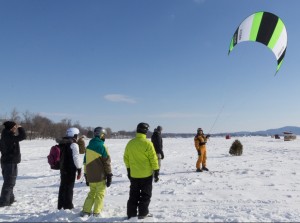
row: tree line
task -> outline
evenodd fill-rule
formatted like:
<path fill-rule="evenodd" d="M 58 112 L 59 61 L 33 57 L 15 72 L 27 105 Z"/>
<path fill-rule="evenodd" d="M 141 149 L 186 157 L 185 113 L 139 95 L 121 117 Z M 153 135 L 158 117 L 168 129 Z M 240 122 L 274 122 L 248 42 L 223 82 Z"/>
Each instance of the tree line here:
<path fill-rule="evenodd" d="M 51 120 L 50 119 L 39 114 L 32 113 L 28 111 L 21 113 L 14 109 L 10 112 L 10 115 L 2 116 L 0 119 L 1 126 L 0 127 L 1 133 L 4 127 L 3 123 L 8 120 L 13 121 L 22 126 L 26 131 L 27 135 L 27 139 L 34 139 L 41 138 L 45 139 L 50 138 L 56 139 L 65 136 L 66 130 L 70 127 L 75 127 L 79 129 L 81 135 L 84 135 L 89 138 L 93 138 L 93 131 L 94 127 L 85 127 L 81 126 L 79 122 L 73 123 L 71 119 L 66 118 L 61 120 L 61 121 L 56 123 Z M 109 138 L 113 135 L 111 129 L 107 126 L 107 138 Z"/>
<path fill-rule="evenodd" d="M 74 122 L 70 119 L 65 118 L 58 122 L 54 122 L 48 118 L 43 116 L 39 114 L 32 113 L 28 111 L 21 113 L 14 108 L 9 115 L 0 115 L 0 134 L 4 128 L 3 123 L 8 120 L 14 121 L 22 126 L 26 130 L 28 140 L 40 138 L 45 139 L 49 138 L 53 139 L 57 139 L 65 136 L 66 130 L 70 127 L 75 127 L 79 129 L 81 135 L 83 135 L 89 138 L 93 138 L 93 131 L 96 126 L 92 127 L 85 127 L 81 126 L 79 122 Z M 122 130 L 115 132 L 112 131 L 110 127 L 104 127 L 107 132 L 106 138 L 133 138 L 136 134 L 135 130 L 129 131 Z M 175 138 L 180 137 L 186 138 L 194 136 L 194 133 L 162 133 L 162 136 L 165 137 Z M 154 132 L 148 131 L 147 136 L 149 139 Z"/>

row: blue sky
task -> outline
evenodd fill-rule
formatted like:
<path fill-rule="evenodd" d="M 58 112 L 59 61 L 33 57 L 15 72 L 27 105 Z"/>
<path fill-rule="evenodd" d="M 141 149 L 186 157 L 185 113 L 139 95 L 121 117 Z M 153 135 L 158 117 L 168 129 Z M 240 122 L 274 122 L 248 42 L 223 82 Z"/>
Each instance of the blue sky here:
<path fill-rule="evenodd" d="M 0 0 L 0 116 L 5 117 L 15 108 L 21 113 L 28 111 L 46 116 L 55 122 L 67 118 L 84 126 L 97 126 L 110 127 L 113 131 L 126 130 L 134 130 L 139 122 L 148 122 L 152 131 L 157 125 L 163 126 L 163 132 L 194 133 L 199 126 L 209 133 L 262 130 L 290 125 L 300 126 L 300 104 L 298 99 L 300 94 L 299 56 L 300 42 L 299 15 L 300 1 L 296 0 L 244 0 L 142 0 L 62 0 L 58 1 L 46 0 Z M 246 17 L 257 11 L 268 11 L 280 16 L 286 26 L 288 34 L 288 45 L 284 62 L 278 74 L 274 76 L 277 64 L 275 57 L 268 48 L 258 43 L 241 43 L 228 55 L 229 44 L 235 30 Z"/>

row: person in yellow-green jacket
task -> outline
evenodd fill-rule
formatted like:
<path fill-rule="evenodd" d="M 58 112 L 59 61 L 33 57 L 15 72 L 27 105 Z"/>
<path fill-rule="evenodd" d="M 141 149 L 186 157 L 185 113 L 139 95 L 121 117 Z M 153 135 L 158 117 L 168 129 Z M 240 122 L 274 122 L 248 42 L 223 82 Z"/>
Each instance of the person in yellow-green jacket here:
<path fill-rule="evenodd" d="M 107 133 L 105 129 L 101 127 L 94 128 L 94 138 L 90 140 L 89 144 L 88 144 L 84 158 L 84 169 L 86 181 L 87 185 L 90 187 L 90 191 L 84 203 L 83 209 L 80 214 L 82 217 L 88 215 L 88 216 L 92 214 L 97 217 L 99 216 L 103 208 L 105 192 L 107 187 L 111 185 L 112 178 L 111 161 L 110 155 L 108 153 L 106 146 L 104 145 L 105 137 Z M 93 207 L 93 213 L 91 212 Z"/>
<path fill-rule="evenodd" d="M 146 139 L 146 135 L 149 129 L 149 124 L 141 122 L 137 126 L 136 133 L 136 137 L 130 140 L 126 146 L 123 158 L 128 173 L 128 177 L 130 181 L 130 186 L 129 199 L 127 203 L 127 216 L 129 220 L 132 217 L 138 217 L 138 219 L 141 219 L 152 216 L 149 212 L 149 206 L 152 195 L 152 188 L 153 174 L 154 176 L 154 182 L 158 182 L 159 170 L 158 160 L 153 144 L 150 140 Z"/>

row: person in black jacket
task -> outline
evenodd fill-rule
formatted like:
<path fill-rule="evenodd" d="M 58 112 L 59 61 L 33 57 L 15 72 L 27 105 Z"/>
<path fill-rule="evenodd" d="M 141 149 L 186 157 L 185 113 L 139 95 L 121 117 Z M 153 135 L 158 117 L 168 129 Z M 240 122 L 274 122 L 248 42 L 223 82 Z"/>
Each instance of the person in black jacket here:
<path fill-rule="evenodd" d="M 7 121 L 2 124 L 5 126 L 1 134 L 1 164 L 3 179 L 4 181 L 2 186 L 0 202 L 0 207 L 9 206 L 14 202 L 15 202 L 15 198 L 13 190 L 16 183 L 17 174 L 18 172 L 18 168 L 17 164 L 21 162 L 21 158 L 20 147 L 19 142 L 26 139 L 26 134 L 24 128 L 12 121 Z"/>
<path fill-rule="evenodd" d="M 164 159 L 163 144 L 162 135 L 161 137 L 162 127 L 160 126 L 158 126 L 154 131 L 151 137 L 151 140 L 153 144 L 157 155 L 159 166 L 160 168 L 161 166 L 161 160 Z"/>
<path fill-rule="evenodd" d="M 59 190 L 58 205 L 58 209 L 74 209 L 73 200 L 73 191 L 75 182 L 76 174 L 77 172 L 77 179 L 78 181 L 81 177 L 82 160 L 80 160 L 79 151 L 79 147 L 77 143 L 77 139 L 80 131 L 76 128 L 72 127 L 67 130 L 66 135 L 59 143 L 59 146 L 61 150 L 60 161 L 60 170 L 61 180 Z"/>

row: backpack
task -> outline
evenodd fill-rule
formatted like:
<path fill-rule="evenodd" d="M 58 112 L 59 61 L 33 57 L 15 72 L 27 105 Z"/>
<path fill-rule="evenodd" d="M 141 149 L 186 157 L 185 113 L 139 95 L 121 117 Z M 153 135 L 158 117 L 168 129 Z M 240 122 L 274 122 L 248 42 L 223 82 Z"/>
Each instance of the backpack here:
<path fill-rule="evenodd" d="M 77 141 L 77 143 L 79 147 L 79 153 L 81 154 L 85 154 L 86 149 L 85 144 L 84 137 L 80 137 Z"/>
<path fill-rule="evenodd" d="M 51 168 L 51 169 L 58 170 L 60 169 L 60 151 L 61 153 L 59 145 L 55 145 L 51 147 L 49 155 L 47 156 L 48 162 Z"/>

